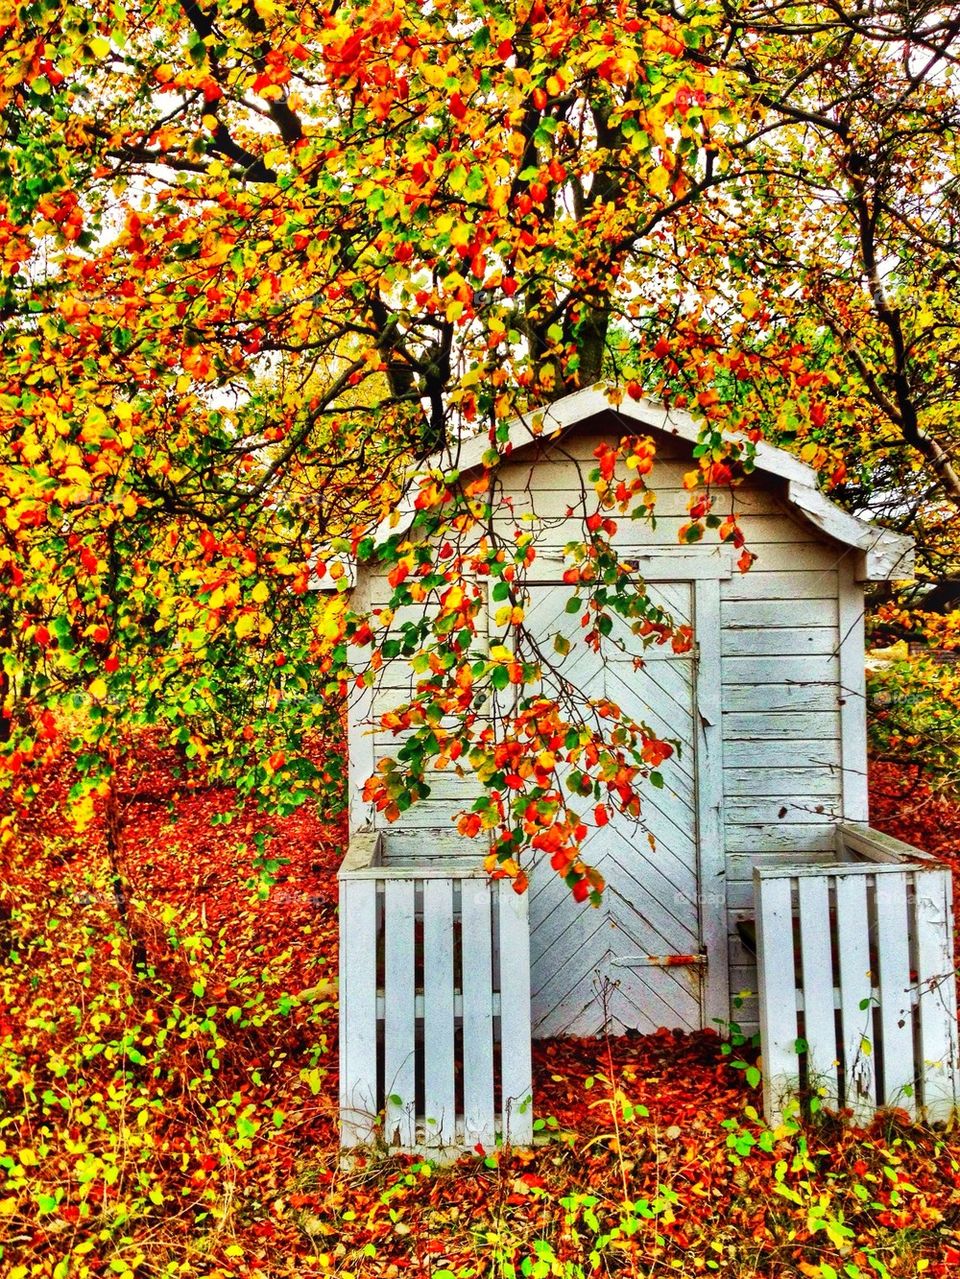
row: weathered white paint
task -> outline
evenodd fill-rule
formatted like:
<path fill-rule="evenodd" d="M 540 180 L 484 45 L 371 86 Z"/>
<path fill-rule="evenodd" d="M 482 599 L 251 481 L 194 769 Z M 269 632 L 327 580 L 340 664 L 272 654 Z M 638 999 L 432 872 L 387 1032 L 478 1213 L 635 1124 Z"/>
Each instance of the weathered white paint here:
<path fill-rule="evenodd" d="M 867 731 L 864 618 L 865 606 L 863 588 L 854 579 L 853 564 L 848 558 L 841 567 L 839 587 L 839 671 L 844 814 L 847 821 L 867 822 L 869 809 L 867 777 Z"/>
<path fill-rule="evenodd" d="M 384 1030 L 385 1138 L 388 1145 L 409 1149 L 413 1144 L 415 1128 L 416 1043 L 415 930 L 415 880 L 407 878 L 388 881 L 384 884 L 385 1021 Z"/>
<path fill-rule="evenodd" d="M 532 1101 L 531 1090 L 532 1068 L 530 1012 L 530 954 L 528 905 L 527 898 L 516 893 L 509 882 L 500 881 L 498 906 L 500 953 L 500 1039 L 502 1091 L 501 1108 L 501 1130 L 506 1144 L 523 1145 L 532 1139 Z"/>
<path fill-rule="evenodd" d="M 912 540 L 885 529 L 865 524 L 831 502 L 819 491 L 815 476 L 812 482 L 801 482 L 791 479 L 788 485 L 788 498 L 813 524 L 836 541 L 858 548 L 860 552 L 857 576 L 859 580 L 902 580 L 912 577 L 914 564 Z"/>
<path fill-rule="evenodd" d="M 371 880 L 347 887 L 342 877 L 339 887 L 339 966 L 341 988 L 339 1016 L 341 1142 L 346 1147 L 368 1140 L 380 1108 L 377 1081 L 377 993 L 376 948 L 372 941 L 377 936 L 376 883 Z"/>
<path fill-rule="evenodd" d="M 549 580 L 531 586 L 526 622 L 539 634 L 563 633 L 575 646 L 555 666 L 585 698 L 609 697 L 629 716 L 647 724 L 659 735 L 679 739 L 681 753 L 662 764 L 663 789 L 645 788 L 641 823 L 619 815 L 589 835 L 583 856 L 604 874 L 608 885 L 601 908 L 595 911 L 573 901 L 566 886 L 551 877 L 541 876 L 531 895 L 531 980 L 534 1033 L 541 1036 L 562 1033 L 597 1034 L 603 1027 L 653 1029 L 661 1025 L 700 1026 L 704 1020 L 701 964 L 670 967 L 669 959 L 700 954 L 704 944 L 701 921 L 703 907 L 698 860 L 698 804 L 697 739 L 694 727 L 694 658 L 663 649 L 639 672 L 613 647 L 605 659 L 576 643 L 580 621 L 565 611 L 568 589 Z M 718 559 L 712 559 L 700 575 L 679 581 L 647 584 L 655 600 L 680 620 L 693 620 L 695 591 L 716 584 Z M 722 946 L 716 956 L 719 983 L 723 984 L 724 956 Z M 715 910 L 716 931 L 724 927 L 722 911 Z M 663 961 L 661 966 L 647 962 L 652 955 Z M 719 814 L 719 794 L 712 805 Z M 704 808 L 710 800 L 704 788 Z"/>
<path fill-rule="evenodd" d="M 948 868 L 940 868 L 917 877 L 916 898 L 916 942 L 920 1059 L 917 1065 L 924 1081 L 922 1098 L 925 1117 L 931 1122 L 947 1122 L 955 1117 L 960 1097 L 956 985 L 953 945 L 952 879 Z"/>
<path fill-rule="evenodd" d="M 877 936 L 883 939 L 883 948 L 879 949 L 879 997 L 882 1039 L 885 1058 L 882 1103 L 887 1106 L 910 1108 L 914 1089 L 914 1053 L 909 941 L 909 913 L 906 876 L 887 876 L 876 887 Z"/>
<path fill-rule="evenodd" d="M 798 882 L 798 905 L 799 943 L 803 996 L 804 1038 L 807 1044 L 808 1089 L 818 1092 L 826 1105 L 835 1108 L 839 1101 L 836 1085 L 836 1065 L 838 1058 L 835 1021 L 833 965 L 830 921 L 829 884 L 825 876 L 802 877 Z"/>
<path fill-rule="evenodd" d="M 867 1123 L 875 1111 L 877 1099 L 873 1024 L 872 979 L 870 957 L 870 922 L 868 917 L 866 872 L 843 875 L 833 875 L 836 906 L 836 932 L 840 972 L 839 982 L 842 1035 L 842 1059 L 844 1067 L 844 1100 L 856 1123 Z"/>
<path fill-rule="evenodd" d="M 620 553 L 680 620 L 696 624 L 696 661 L 657 647 L 644 651 L 645 669 L 637 673 L 615 654 L 601 673 L 590 654 L 572 650 L 565 670 L 581 693 L 597 684 L 632 714 L 640 704 L 656 732 L 684 739 L 685 749 L 661 770 L 668 782 L 663 792 L 645 791 L 656 848 L 649 848 L 645 827 L 615 822 L 584 851 L 607 875 L 604 910 L 575 909 L 565 886 L 545 867 L 535 868 L 531 892 L 521 899 L 501 884 L 496 904 L 502 945 L 513 947 L 526 924 L 507 910 L 515 901 L 533 914 L 529 976 L 539 1033 L 598 1032 L 605 1022 L 612 1028 L 710 1024 L 731 1015 L 750 1030 L 756 1005 L 732 1013 L 728 993 L 758 989 L 756 963 L 735 934 L 737 921 L 754 913 L 752 872 L 831 861 L 838 820 L 866 820 L 861 577 L 906 568 L 908 543 L 846 516 L 815 491 L 813 473 L 793 458 L 761 446 L 758 469 L 739 486 L 717 498 L 719 513 L 736 512 L 756 561 L 748 573 L 739 573 L 732 548 L 708 537 L 694 547 L 677 545 L 689 498 L 683 483 L 697 424 L 644 402 L 610 412 L 601 392 L 593 389 L 555 405 L 541 423 L 514 424 L 496 477 L 494 527 L 506 535 L 525 516 L 536 547 L 527 623 L 550 635 L 571 623 L 560 598 L 565 545 L 581 536 L 583 516 L 597 507 L 589 474 L 598 442 L 649 428 L 657 437 L 656 522 L 620 520 L 614 540 Z M 390 827 L 357 798 L 363 778 L 400 747 L 401 737 L 375 728 L 381 714 L 412 696 L 418 677 L 401 663 L 392 663 L 351 717 L 351 824 L 386 834 L 378 883 L 416 878 L 428 934 L 427 899 L 440 901 L 479 864 L 483 849 L 456 834 L 454 819 L 480 793 L 476 781 L 451 769 L 430 779 L 431 793 Z M 529 1107 L 516 1100 L 529 1090 L 529 1006 L 515 993 L 489 1004 L 468 982 L 447 997 L 444 974 L 457 959 L 439 940 L 447 918 L 445 905 L 434 920 L 440 992 L 415 996 L 426 1025 L 449 1025 L 449 1008 L 475 1007 L 481 1034 L 471 1046 L 470 1132 L 529 1132 Z M 438 1098 L 434 1139 L 444 1144 L 450 1132 L 450 1031 L 430 1031 L 441 1066 L 427 1087 Z M 503 1071 L 515 1060 L 518 1082 L 495 1117 L 487 1081 L 487 1042 L 498 1042 Z M 822 983 L 823 940 L 808 916 L 797 959 L 808 983 Z M 357 586 L 374 609 L 387 606 L 392 592 L 383 575 L 361 567 Z M 525 947 L 519 965 L 501 965 L 494 941 L 488 986 L 528 982 Z M 489 444 L 485 438 L 437 461 L 468 472 Z M 412 513 L 404 508 L 380 533 L 386 538 L 409 528 Z M 818 1053 L 840 1055 L 827 1041 L 827 1014 L 821 1011 Z M 672 970 L 651 960 L 680 953 L 693 962 Z M 414 620 L 430 610 L 430 600 L 395 616 Z M 823 900 L 819 887 L 794 887 L 809 901 Z M 896 953 L 888 965 L 888 986 L 900 979 Z M 453 1128 L 462 1139 L 462 1087 Z M 556 591 L 548 616 L 537 612 L 551 589 Z M 881 918 L 880 899 L 868 894 L 867 908 Z M 848 962 L 847 987 L 860 980 Z M 500 639 L 489 613 L 490 643 Z M 774 1027 L 776 1043 L 791 1029 Z"/>
<path fill-rule="evenodd" d="M 491 1149 L 499 1139 L 527 1145 L 533 1137 L 527 899 L 488 879 L 474 858 L 426 866 L 385 864 L 383 834 L 355 835 L 340 872 L 341 936 L 340 1002 L 341 1016 L 341 1125 L 343 1146 L 380 1143 L 391 1149 L 425 1150 L 440 1158 L 480 1142 Z M 494 1112 L 495 1090 L 502 1098 L 502 1110 Z"/>
<path fill-rule="evenodd" d="M 782 876 L 771 880 L 759 891 L 761 871 L 756 870 L 754 883 L 758 886 L 756 919 L 760 1007 L 759 1018 L 763 1060 L 764 1113 L 772 1124 L 789 1096 L 797 1091 L 799 1084 L 799 1061 L 796 1051 L 798 1032 L 794 969 L 795 964 L 790 881 Z"/>
<path fill-rule="evenodd" d="M 728 1022 L 730 1008 L 729 965 L 726 950 L 727 922 L 724 895 L 725 864 L 723 818 L 724 787 L 722 720 L 722 692 L 720 626 L 720 581 L 707 579 L 698 581 L 694 588 L 694 620 L 696 643 L 696 678 L 694 720 L 696 738 L 694 754 L 697 806 L 700 924 L 700 944 L 707 960 L 703 996 L 703 1023 L 712 1027 Z"/>
<path fill-rule="evenodd" d="M 958 1054 L 949 870 L 915 855 L 917 851 L 861 826 L 841 848 L 846 860 L 818 866 L 769 865 L 754 868 L 760 959 L 760 1024 L 763 1043 L 765 1112 L 770 1123 L 778 1122 L 788 1097 L 796 1095 L 802 1078 L 830 1104 L 842 1104 L 859 1124 L 869 1122 L 878 1106 L 896 1106 L 930 1121 L 948 1121 L 958 1104 Z M 807 1046 L 804 1062 L 792 1042 L 797 1028 Z M 797 954 L 782 944 L 786 936 L 796 940 Z M 839 1010 L 841 1039 L 835 1035 L 834 1009 Z M 778 936 L 772 961 L 767 954 L 773 936 Z M 916 957 L 912 975 L 911 946 Z"/>
<path fill-rule="evenodd" d="M 688 413 L 647 400 L 624 399 L 612 410 L 608 390 L 599 383 L 563 398 L 544 410 L 513 421 L 497 448 L 505 460 L 528 448 L 542 449 L 553 441 L 556 452 L 561 452 L 560 440 L 571 429 L 593 420 L 617 422 L 620 434 L 646 432 L 694 445 L 700 440 L 701 424 Z M 912 570 L 912 544 L 909 539 L 870 526 L 841 510 L 819 492 L 817 473 L 786 452 L 761 442 L 754 449 L 755 467 L 760 474 L 786 481 L 786 497 L 799 514 L 835 542 L 855 548 L 860 554 L 862 578 L 872 580 L 888 580 L 892 576 L 908 577 Z M 445 473 L 455 470 L 462 474 L 480 466 L 490 446 L 489 436 L 484 432 L 468 442 L 458 442 L 428 460 L 423 466 Z M 397 511 L 378 529 L 377 540 L 382 542 L 407 529 L 414 515 L 413 494 L 408 494 Z M 582 485 L 571 491 L 574 498 L 584 492 Z M 564 438 L 562 452 L 568 453 L 568 441 Z"/>
<path fill-rule="evenodd" d="M 423 879 L 424 1052 L 425 1100 L 424 1119 L 428 1143 L 434 1140 L 442 1147 L 452 1146 L 456 1135 L 454 974 L 454 911 L 452 878 Z"/>

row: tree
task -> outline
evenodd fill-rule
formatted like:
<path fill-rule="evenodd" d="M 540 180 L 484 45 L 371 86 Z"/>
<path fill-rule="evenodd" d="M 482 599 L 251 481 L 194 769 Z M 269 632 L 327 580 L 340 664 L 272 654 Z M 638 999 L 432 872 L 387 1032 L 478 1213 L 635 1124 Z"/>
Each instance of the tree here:
<path fill-rule="evenodd" d="M 322 7 L 257 0 L 114 6 L 39 3 L 6 8 L 0 86 L 6 135 L 0 174 L 0 248 L 6 268 L 0 370 L 5 505 L 1 559 L 5 769 L 21 795 L 65 705 L 82 707 L 80 766 L 96 783 L 130 725 L 159 722 L 187 754 L 285 807 L 337 781 L 302 749 L 311 730 L 331 723 L 361 651 L 377 662 L 414 659 L 432 671 L 404 722 L 425 730 L 379 798 L 386 804 L 422 793 L 425 767 L 447 748 L 429 724 L 505 681 L 533 690 L 543 664 L 476 652 L 474 576 L 483 568 L 501 579 L 510 627 L 523 627 L 511 578 L 534 550 L 520 534 L 459 555 L 455 539 L 439 560 L 401 536 L 375 545 L 370 533 L 411 491 L 421 527 L 460 532 L 487 519 L 485 482 L 467 493 L 421 464 L 439 445 L 488 431 L 492 461 L 509 419 L 604 375 L 619 395 L 650 389 L 703 415 L 702 483 L 730 481 L 728 427 L 793 443 L 851 498 L 909 524 L 956 503 L 952 282 L 956 200 L 955 8 L 691 6 L 353 1 Z M 647 502 L 648 446 L 627 438 L 618 451 L 634 477 L 617 493 L 614 456 L 597 459 L 596 500 L 570 571 L 596 642 L 621 619 L 647 639 L 689 643 L 616 560 L 606 521 Z M 644 725 L 595 724 L 528 699 L 504 740 L 582 771 L 581 797 L 636 808 L 636 786 L 667 749 Z M 437 624 L 391 636 L 309 585 L 355 552 L 388 560 L 399 607 L 419 590 L 442 603 Z M 599 889 L 576 855 L 583 824 L 546 766 L 521 781 L 545 808 L 534 825 L 497 810 L 497 858 L 513 872 L 520 847 L 537 839 L 578 893 Z M 718 523 L 707 492 L 691 495 L 691 537 Z M 485 779 L 500 774 L 495 742 L 477 740 L 474 765 Z M 455 627 L 452 666 L 438 657 Z"/>

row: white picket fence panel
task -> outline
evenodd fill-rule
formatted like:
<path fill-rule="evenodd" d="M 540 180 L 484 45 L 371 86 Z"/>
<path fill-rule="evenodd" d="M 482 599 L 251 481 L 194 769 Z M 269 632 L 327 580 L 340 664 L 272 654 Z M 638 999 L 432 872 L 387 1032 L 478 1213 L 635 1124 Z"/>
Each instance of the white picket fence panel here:
<path fill-rule="evenodd" d="M 837 864 L 754 868 L 761 1038 L 765 1115 L 770 1123 L 779 1122 L 790 1099 L 819 1096 L 829 1108 L 849 1110 L 855 1123 L 867 1123 L 879 1108 L 896 1107 L 928 1122 L 948 1122 L 957 1108 L 960 1091 L 951 873 L 916 850 L 862 826 L 839 826 Z"/>
<path fill-rule="evenodd" d="M 507 881 L 490 881 L 473 859 L 422 865 L 382 865 L 382 835 L 355 835 L 340 871 L 340 1091 L 341 1142 L 344 1147 L 375 1144 L 398 1150 L 422 1150 L 439 1155 L 498 1143 L 529 1144 L 533 1137 L 528 896 L 515 894 Z"/>

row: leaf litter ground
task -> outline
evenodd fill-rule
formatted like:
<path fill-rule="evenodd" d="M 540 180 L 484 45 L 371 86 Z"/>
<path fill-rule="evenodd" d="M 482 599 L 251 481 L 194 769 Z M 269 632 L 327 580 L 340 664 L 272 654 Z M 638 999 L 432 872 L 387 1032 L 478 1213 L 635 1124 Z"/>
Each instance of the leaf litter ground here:
<path fill-rule="evenodd" d="M 859 1133 L 823 1117 L 801 1129 L 770 1132 L 757 1117 L 758 1095 L 712 1033 L 546 1041 L 535 1049 L 536 1104 L 544 1141 L 532 1151 L 476 1152 L 444 1170 L 410 1158 L 368 1158 L 341 1169 L 336 1134 L 336 869 L 344 848 L 345 824 L 304 809 L 278 822 L 266 855 L 284 859 L 262 901 L 251 849 L 270 821 L 247 808 L 233 824 L 221 824 L 233 797 L 179 771 L 176 758 L 143 741 L 120 787 L 124 869 L 131 887 L 125 916 L 118 908 L 100 820 L 78 837 L 71 824 L 64 769 L 52 768 L 3 853 L 0 1162 L 6 1178 L 0 1194 L 0 1271 L 11 1279 L 181 1276 L 220 1279 L 292 1276 L 559 1276 L 684 1274 L 846 1276 L 949 1274 L 960 1264 L 960 1139 L 911 1126 L 896 1114 Z M 960 811 L 932 796 L 915 776 L 881 765 L 874 773 L 874 822 L 954 860 L 960 843 Z"/>

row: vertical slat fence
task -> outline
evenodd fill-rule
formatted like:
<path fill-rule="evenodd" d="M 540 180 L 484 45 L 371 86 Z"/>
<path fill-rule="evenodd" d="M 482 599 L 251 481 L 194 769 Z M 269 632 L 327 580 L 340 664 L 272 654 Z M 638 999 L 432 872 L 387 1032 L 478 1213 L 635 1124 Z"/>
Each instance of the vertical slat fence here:
<path fill-rule="evenodd" d="M 378 845 L 372 845 L 356 857 L 349 854 L 340 873 L 341 948 L 340 988 L 342 1145 L 381 1144 L 391 1149 L 422 1150 L 439 1155 L 502 1141 L 523 1145 L 532 1141 L 529 934 L 526 896 L 517 896 L 505 882 L 492 882 L 470 861 L 455 865 L 380 866 Z"/>
<path fill-rule="evenodd" d="M 930 861 L 908 862 L 891 852 L 891 841 L 879 837 L 877 859 L 822 865 L 754 868 L 765 1114 L 771 1123 L 779 1122 L 790 1100 L 818 1097 L 824 1105 L 847 1109 L 855 1123 L 867 1123 L 879 1106 L 895 1106 L 929 1122 L 948 1121 L 958 1105 L 958 1047 L 950 871 Z M 852 858 L 871 856 L 866 829 L 858 827 L 849 852 Z"/>

